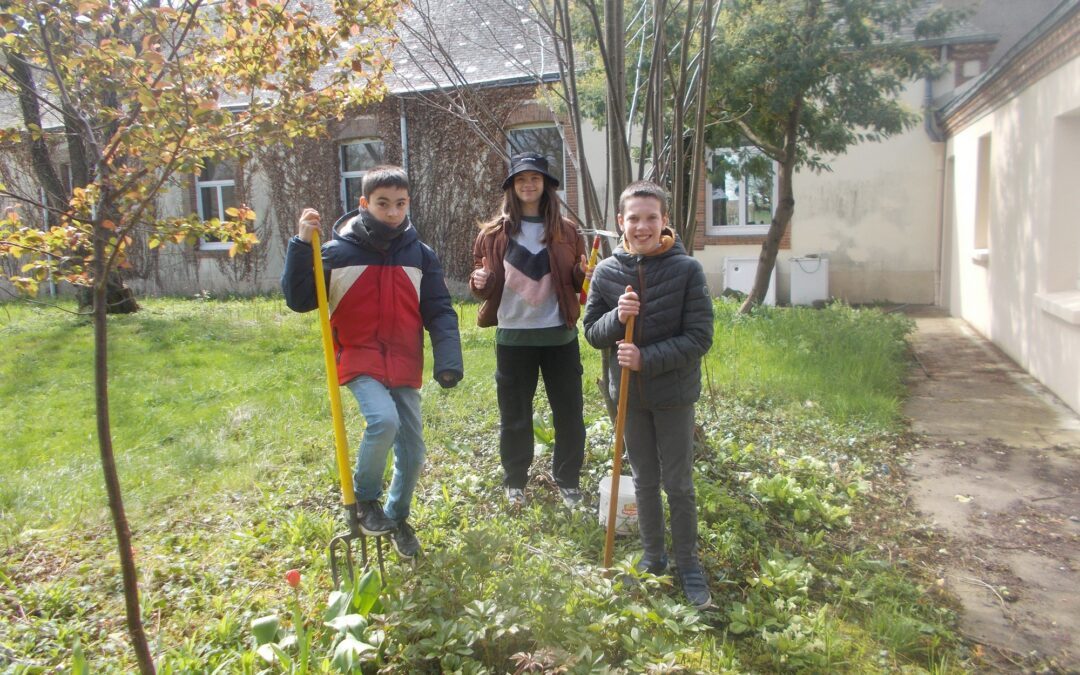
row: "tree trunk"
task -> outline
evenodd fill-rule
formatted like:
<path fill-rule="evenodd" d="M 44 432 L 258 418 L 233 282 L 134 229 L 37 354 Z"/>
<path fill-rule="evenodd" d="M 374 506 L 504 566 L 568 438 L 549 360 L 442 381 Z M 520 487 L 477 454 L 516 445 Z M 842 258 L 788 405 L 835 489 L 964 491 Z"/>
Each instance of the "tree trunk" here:
<path fill-rule="evenodd" d="M 794 201 L 792 185 L 793 166 L 786 163 L 780 165 L 780 174 L 778 178 L 779 203 L 761 250 L 752 290 L 739 309 L 741 314 L 748 314 L 753 306 L 761 303 L 769 289 L 771 274 L 774 267 L 781 239 L 789 224 L 794 211 Z"/>
<path fill-rule="evenodd" d="M 615 200 L 630 181 L 631 169 L 627 132 L 626 101 L 626 85 L 624 16 L 622 0 L 604 0 L 605 40 L 608 59 L 607 68 L 608 91 L 607 96 L 607 134 L 610 171 L 610 182 L 608 188 L 609 199 Z"/>
<path fill-rule="evenodd" d="M 684 244 L 689 254 L 693 255 L 697 226 L 697 204 L 698 189 L 704 177 L 705 147 L 705 124 L 707 105 L 709 75 L 711 59 L 713 0 L 705 0 L 702 6 L 702 43 L 700 71 L 696 87 L 697 107 L 690 145 L 690 162 L 689 183 L 686 195 L 685 212 L 685 219 L 681 234 Z"/>
<path fill-rule="evenodd" d="M 37 133 L 32 133 L 29 145 L 31 160 L 36 179 L 44 192 L 44 202 L 51 209 L 45 227 L 55 220 L 55 210 L 61 210 L 66 204 L 66 193 L 50 159 L 49 149 L 42 130 L 42 122 L 39 102 L 35 83 L 29 65 L 19 53 L 6 52 L 8 62 L 12 77 L 18 86 L 18 98 L 24 126 L 29 129 L 37 129 Z"/>
<path fill-rule="evenodd" d="M 793 176 L 797 155 L 797 134 L 801 117 L 802 99 L 801 95 L 796 98 L 785 127 L 785 140 L 778 181 L 779 203 L 771 221 L 770 227 L 762 246 L 752 290 L 740 308 L 740 314 L 748 314 L 754 306 L 762 302 L 768 290 L 781 239 L 789 225 L 794 212 Z"/>
<path fill-rule="evenodd" d="M 576 77 L 577 68 L 568 0 L 555 0 L 551 24 L 553 33 L 559 36 L 560 48 L 555 50 L 559 58 L 560 78 L 567 104 L 567 113 L 574 131 L 578 174 L 584 204 L 585 226 L 591 229 L 605 229 L 604 212 L 600 204 L 586 155 L 583 128 Z"/>
<path fill-rule="evenodd" d="M 110 233 L 97 222 L 94 228 L 94 249 L 93 312 L 95 360 L 94 367 L 97 432 L 100 455 L 110 510 L 116 535 L 121 567 L 125 600 L 126 620 L 141 675 L 151 675 L 156 672 L 143 627 L 139 599 L 137 575 L 131 541 L 131 536 L 124 508 L 112 443 L 108 391 L 107 336 L 107 293 L 106 244 Z"/>
<path fill-rule="evenodd" d="M 682 226 L 685 222 L 686 212 L 686 197 L 688 176 L 687 151 L 685 133 L 685 106 L 687 102 L 686 89 L 689 66 L 690 41 L 694 0 L 689 0 L 687 7 L 687 17 L 679 47 L 679 55 L 672 107 L 670 142 L 670 161 L 668 175 L 670 182 L 671 201 L 669 210 L 677 232 L 686 244 Z"/>

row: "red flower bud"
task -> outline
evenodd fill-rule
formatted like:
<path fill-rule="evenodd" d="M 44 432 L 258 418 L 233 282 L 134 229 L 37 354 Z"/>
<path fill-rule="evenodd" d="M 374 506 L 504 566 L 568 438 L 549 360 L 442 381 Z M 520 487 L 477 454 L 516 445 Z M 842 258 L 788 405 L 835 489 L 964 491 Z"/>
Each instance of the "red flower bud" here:
<path fill-rule="evenodd" d="M 299 586 L 301 579 L 301 575 L 298 569 L 289 569 L 285 574 L 285 580 L 291 587 L 296 588 Z"/>

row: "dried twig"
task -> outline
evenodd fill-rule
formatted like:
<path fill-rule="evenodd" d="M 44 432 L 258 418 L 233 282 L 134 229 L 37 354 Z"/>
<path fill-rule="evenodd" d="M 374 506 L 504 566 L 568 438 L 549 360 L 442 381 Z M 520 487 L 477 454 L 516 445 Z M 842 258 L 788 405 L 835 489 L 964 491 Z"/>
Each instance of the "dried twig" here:
<path fill-rule="evenodd" d="M 981 586 L 991 591 L 998 599 L 1001 605 L 1003 612 L 1007 612 L 1006 604 L 1004 599 L 998 591 L 991 585 L 979 579 L 968 577 L 958 577 L 958 579 L 972 585 Z"/>

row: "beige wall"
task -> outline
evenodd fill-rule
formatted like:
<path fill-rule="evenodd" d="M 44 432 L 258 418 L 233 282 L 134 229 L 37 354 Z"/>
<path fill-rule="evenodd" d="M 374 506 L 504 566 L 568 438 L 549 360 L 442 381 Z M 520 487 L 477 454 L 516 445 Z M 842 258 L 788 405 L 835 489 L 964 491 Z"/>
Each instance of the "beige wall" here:
<path fill-rule="evenodd" d="M 231 294 L 246 295 L 256 292 L 266 292 L 279 288 L 279 278 L 283 268 L 284 252 L 270 229 L 269 188 L 264 174 L 256 172 L 247 179 L 251 181 L 252 207 L 256 212 L 255 230 L 264 245 L 262 253 L 230 259 L 226 252 L 197 253 L 185 245 L 167 245 L 161 249 L 157 276 L 142 280 L 133 280 L 131 284 L 139 295 L 165 293 L 171 295 L 205 293 L 217 295 Z M 162 216 L 183 216 L 191 211 L 186 180 L 182 186 L 174 186 L 160 202 L 159 209 Z M 243 266 L 258 265 L 257 274 L 242 274 Z"/>
<path fill-rule="evenodd" d="M 935 299 L 942 143 L 933 143 L 921 125 L 881 143 L 862 143 L 851 148 L 846 154 L 829 160 L 832 172 L 798 172 L 794 180 L 795 208 L 791 233 L 791 249 L 780 250 L 777 260 L 777 300 L 784 303 L 790 298 L 791 258 L 821 253 L 829 258 L 829 295 L 854 303 L 885 301 L 913 303 L 933 303 Z M 757 257 L 761 246 L 710 245 L 695 254 L 706 268 L 713 290 L 722 290 L 723 257 Z M 919 80 L 910 87 L 902 99 L 909 109 L 918 110 L 922 104 L 923 82 Z"/>
<path fill-rule="evenodd" d="M 1080 221 L 1076 218 L 1080 210 L 1080 59 L 1072 59 L 953 136 L 947 146 L 952 188 L 946 194 L 943 304 L 999 346 L 1074 409 L 1080 410 Z M 980 146 L 984 160 L 980 171 Z"/>

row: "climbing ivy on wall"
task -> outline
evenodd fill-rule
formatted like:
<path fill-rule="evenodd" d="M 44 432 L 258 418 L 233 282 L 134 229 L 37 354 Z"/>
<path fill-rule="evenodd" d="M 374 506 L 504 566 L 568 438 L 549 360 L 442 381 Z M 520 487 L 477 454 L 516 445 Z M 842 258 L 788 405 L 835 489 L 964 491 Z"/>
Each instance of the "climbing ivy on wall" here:
<path fill-rule="evenodd" d="M 498 152 L 481 141 L 469 122 L 444 110 L 441 106 L 455 102 L 453 94 L 446 94 L 434 103 L 419 97 L 406 98 L 405 108 L 408 121 L 410 178 L 412 183 L 412 218 L 422 238 L 437 250 L 448 278 L 464 282 L 472 269 L 472 247 L 479 223 L 490 218 L 500 206 L 502 195 L 501 184 L 506 174 L 506 162 Z M 484 120 L 506 120 L 522 101 L 534 97 L 533 87 L 515 89 L 495 88 L 470 93 L 470 105 L 480 100 L 490 113 L 482 119 L 474 119 L 472 123 L 494 125 Z M 484 129 L 488 137 L 502 137 L 503 128 Z"/>

